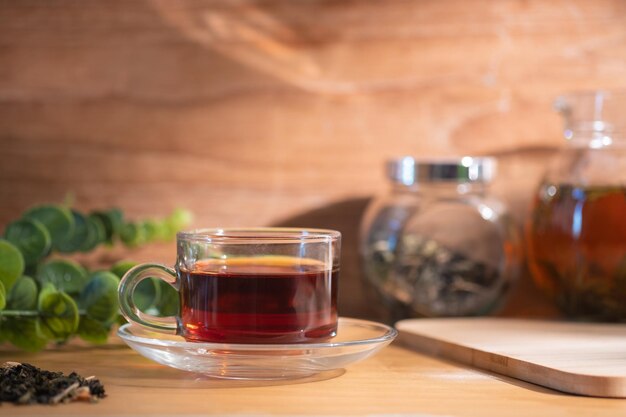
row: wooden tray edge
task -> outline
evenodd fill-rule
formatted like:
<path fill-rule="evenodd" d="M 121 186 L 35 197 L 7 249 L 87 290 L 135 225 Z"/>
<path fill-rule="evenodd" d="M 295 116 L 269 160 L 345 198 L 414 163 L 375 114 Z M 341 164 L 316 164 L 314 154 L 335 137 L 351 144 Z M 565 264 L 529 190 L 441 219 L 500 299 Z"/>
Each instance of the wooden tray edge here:
<path fill-rule="evenodd" d="M 493 372 L 567 393 L 593 397 L 626 398 L 626 378 L 618 377 L 608 377 L 580 374 L 547 367 L 522 360 L 508 357 L 496 353 L 484 351 L 468 347 L 461 349 L 453 343 L 404 330 L 402 322 L 398 322 L 395 327 L 398 331 L 397 342 L 403 345 L 432 356 L 447 358 L 457 362 L 477 368 Z"/>

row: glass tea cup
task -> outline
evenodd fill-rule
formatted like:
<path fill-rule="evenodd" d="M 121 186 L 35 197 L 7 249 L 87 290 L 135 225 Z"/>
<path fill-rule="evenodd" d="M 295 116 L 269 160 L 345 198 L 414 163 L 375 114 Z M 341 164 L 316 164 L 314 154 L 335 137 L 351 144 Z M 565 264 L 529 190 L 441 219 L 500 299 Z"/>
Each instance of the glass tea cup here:
<path fill-rule="evenodd" d="M 177 260 L 175 269 L 162 265 L 149 263 L 136 266 L 126 273 L 119 286 L 119 299 L 121 312 L 128 321 L 154 331 L 180 335 L 189 341 L 228 343 L 302 343 L 324 341 L 336 335 L 338 317 L 336 308 L 341 238 L 340 232 L 331 230 L 282 228 L 202 229 L 177 233 Z M 159 278 L 171 285 L 179 294 L 180 310 L 177 316 L 159 317 L 140 311 L 134 303 L 133 292 L 141 281 L 149 277 Z"/>

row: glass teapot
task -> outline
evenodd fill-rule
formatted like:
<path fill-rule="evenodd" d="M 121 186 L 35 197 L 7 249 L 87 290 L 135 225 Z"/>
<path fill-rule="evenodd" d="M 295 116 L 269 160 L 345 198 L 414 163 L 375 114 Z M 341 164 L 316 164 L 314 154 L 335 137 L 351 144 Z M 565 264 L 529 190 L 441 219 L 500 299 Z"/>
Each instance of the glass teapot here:
<path fill-rule="evenodd" d="M 555 106 L 565 119 L 564 136 L 568 143 L 550 164 L 535 194 L 532 211 L 525 228 L 528 262 L 530 271 L 537 286 L 549 295 L 566 315 L 578 319 L 626 321 L 626 92 L 595 91 L 565 95 L 557 99 Z"/>

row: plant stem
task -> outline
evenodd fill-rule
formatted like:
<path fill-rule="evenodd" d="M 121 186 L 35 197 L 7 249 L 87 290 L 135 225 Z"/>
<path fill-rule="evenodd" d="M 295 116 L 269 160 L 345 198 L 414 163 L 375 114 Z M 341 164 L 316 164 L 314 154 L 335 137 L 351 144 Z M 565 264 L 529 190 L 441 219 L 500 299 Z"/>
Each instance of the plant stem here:
<path fill-rule="evenodd" d="M 4 316 L 25 317 L 35 317 L 40 316 L 40 312 L 36 310 L 3 310 L 1 311 L 0 312 L 0 316 Z M 86 310 L 79 310 L 78 313 L 82 316 L 87 315 Z"/>
<path fill-rule="evenodd" d="M 33 317 L 39 316 L 39 312 L 35 310 L 2 310 L 4 311 L 0 311 L 0 316 L 4 316 Z"/>

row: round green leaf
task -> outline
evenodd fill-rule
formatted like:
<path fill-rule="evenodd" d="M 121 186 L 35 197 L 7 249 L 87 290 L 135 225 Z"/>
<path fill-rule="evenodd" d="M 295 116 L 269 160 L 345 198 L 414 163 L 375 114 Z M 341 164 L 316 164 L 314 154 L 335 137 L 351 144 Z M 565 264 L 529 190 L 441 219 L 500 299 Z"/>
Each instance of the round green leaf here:
<path fill-rule="evenodd" d="M 6 290 L 10 290 L 17 279 L 23 274 L 25 265 L 23 256 L 21 252 L 18 248 L 8 241 L 0 239 L 0 281 L 3 283 Z"/>
<path fill-rule="evenodd" d="M 86 270 L 81 266 L 75 262 L 63 259 L 53 259 L 39 266 L 37 273 L 36 278 L 40 284 L 51 283 L 59 290 L 63 291 L 70 294 L 76 294 L 80 293 L 87 283 L 88 279 Z"/>
<path fill-rule="evenodd" d="M 39 221 L 31 219 L 21 219 L 9 224 L 5 231 L 5 238 L 16 246 L 22 253 L 24 260 L 27 265 L 32 265 L 48 254 L 51 248 L 51 237 L 46 227 Z"/>
<path fill-rule="evenodd" d="M 105 228 L 101 220 L 98 216 L 90 215 L 86 217 L 87 236 L 80 248 L 81 251 L 86 252 L 90 251 L 100 244 L 106 241 L 106 233 Z"/>
<path fill-rule="evenodd" d="M 124 223 L 123 214 L 121 210 L 117 208 L 106 210 L 106 214 L 112 226 L 114 236 L 119 235 L 120 230 Z"/>
<path fill-rule="evenodd" d="M 96 344 L 102 344 L 106 343 L 108 338 L 109 332 L 109 327 L 102 323 L 87 316 L 81 316 L 78 330 L 78 334 L 80 338 L 88 342 Z"/>
<path fill-rule="evenodd" d="M 74 229 L 74 223 L 72 215 L 69 209 L 65 207 L 56 205 L 44 205 L 31 208 L 25 213 L 23 217 L 29 219 L 36 220 L 42 223 L 50 233 L 52 242 L 52 246 L 56 248 L 57 246 L 71 237 Z"/>
<path fill-rule="evenodd" d="M 4 338 L 18 348 L 30 352 L 35 352 L 44 348 L 47 343 L 47 339 L 41 336 L 37 331 L 37 318 L 27 317 L 20 317 L 12 316 L 10 317 L 5 317 L 0 330 Z"/>
<path fill-rule="evenodd" d="M 171 225 L 183 228 L 189 225 L 193 218 L 192 213 L 187 210 L 182 209 L 177 207 L 171 214 L 168 219 Z"/>
<path fill-rule="evenodd" d="M 123 224 L 123 219 L 122 212 L 118 209 L 112 209 L 105 211 L 96 211 L 91 214 L 100 219 L 104 227 L 105 233 L 105 241 L 108 243 L 112 243 L 113 237 L 119 234 L 121 228 Z"/>
<path fill-rule="evenodd" d="M 192 214 L 188 211 L 183 209 L 177 208 L 165 220 L 165 224 L 168 229 L 168 233 L 167 235 L 170 239 L 175 237 L 177 232 L 183 229 L 188 226 L 191 222 L 193 218 Z"/>
<path fill-rule="evenodd" d="M 159 238 L 160 229 L 159 231 L 159 225 L 156 221 L 152 220 L 146 220 L 142 222 L 141 221 L 140 226 L 143 230 L 144 237 L 146 242 L 151 242 Z"/>
<path fill-rule="evenodd" d="M 91 275 L 88 283 L 83 290 L 80 296 L 80 304 L 82 308 L 86 310 L 88 316 L 93 319 L 103 323 L 109 323 L 116 319 L 118 312 L 118 292 L 119 278 L 111 272 L 101 271 Z"/>
<path fill-rule="evenodd" d="M 158 312 L 158 316 L 173 316 L 179 314 L 179 293 L 169 284 L 162 280 L 158 280 L 157 283 L 160 288 L 160 296 L 158 301 L 155 306 Z"/>
<path fill-rule="evenodd" d="M 166 241 L 170 240 L 174 237 L 171 234 L 170 225 L 166 220 L 162 219 L 160 220 L 154 220 L 152 221 L 155 227 L 156 227 L 156 231 L 155 240 Z"/>
<path fill-rule="evenodd" d="M 127 246 L 131 247 L 135 247 L 140 245 L 145 242 L 145 230 L 136 223 L 125 223 L 120 232 L 120 238 L 123 243 Z"/>
<path fill-rule="evenodd" d="M 3 310 L 6 306 L 6 297 L 7 299 L 6 291 L 1 281 L 0 283 L 0 310 Z"/>
<path fill-rule="evenodd" d="M 37 306 L 37 286 L 34 279 L 28 276 L 21 276 L 15 283 L 9 292 L 7 299 L 7 305 L 9 310 L 34 310 Z"/>
<path fill-rule="evenodd" d="M 123 260 L 118 262 L 111 267 L 110 272 L 114 273 L 119 278 L 121 279 L 130 269 L 137 265 L 137 263 L 130 261 Z"/>
<path fill-rule="evenodd" d="M 158 283 L 159 279 L 149 278 L 140 282 L 135 289 L 133 299 L 136 305 L 141 311 L 145 312 L 150 308 L 155 306 L 159 302 L 161 290 Z M 121 279 L 130 269 L 137 265 L 135 262 L 127 261 L 120 261 L 112 267 L 110 271 L 116 275 Z"/>
<path fill-rule="evenodd" d="M 106 215 L 104 212 L 100 212 L 96 211 L 98 212 L 92 212 L 91 215 L 99 219 L 101 222 L 104 228 L 105 236 L 104 241 L 108 243 L 112 243 L 113 230 L 113 226 L 110 220 Z"/>
<path fill-rule="evenodd" d="M 158 282 L 161 280 L 153 278 L 148 278 L 141 281 L 136 288 L 133 295 L 133 300 L 138 309 L 144 312 L 153 307 L 160 302 L 161 288 Z"/>
<path fill-rule="evenodd" d="M 75 210 L 71 210 L 74 223 L 74 229 L 71 237 L 57 245 L 57 249 L 61 252 L 66 253 L 71 253 L 76 252 L 81 249 L 86 240 L 88 239 L 89 231 L 86 217 L 82 214 Z"/>
<path fill-rule="evenodd" d="M 67 294 L 61 291 L 56 290 L 52 284 L 46 283 L 41 290 L 38 299 L 38 309 L 40 316 L 36 322 L 38 334 L 45 338 L 60 341 L 66 340 L 78 330 L 79 318 L 78 308 L 75 301 Z"/>

